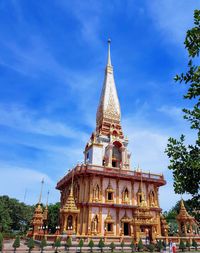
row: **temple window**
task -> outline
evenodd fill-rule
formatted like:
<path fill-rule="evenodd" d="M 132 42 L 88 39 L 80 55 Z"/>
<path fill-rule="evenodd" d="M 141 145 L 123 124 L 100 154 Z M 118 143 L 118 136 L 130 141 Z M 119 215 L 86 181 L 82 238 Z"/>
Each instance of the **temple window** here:
<path fill-rule="evenodd" d="M 114 202 L 114 191 L 111 185 L 110 180 L 109 181 L 108 186 L 106 190 L 106 202 Z"/>
<path fill-rule="evenodd" d="M 110 215 L 110 211 L 108 208 L 108 213 L 106 218 L 105 221 L 105 233 L 108 234 L 114 234 L 114 228 L 113 230 L 114 226 L 115 225 L 113 225 L 115 221 L 113 220 L 111 214 Z"/>
<path fill-rule="evenodd" d="M 112 230 L 113 224 L 111 223 L 107 223 L 107 230 L 108 232 L 112 232 L 113 228 Z"/>
<path fill-rule="evenodd" d="M 108 196 L 107 199 L 109 200 L 113 200 L 113 193 L 112 192 L 108 192 Z"/>

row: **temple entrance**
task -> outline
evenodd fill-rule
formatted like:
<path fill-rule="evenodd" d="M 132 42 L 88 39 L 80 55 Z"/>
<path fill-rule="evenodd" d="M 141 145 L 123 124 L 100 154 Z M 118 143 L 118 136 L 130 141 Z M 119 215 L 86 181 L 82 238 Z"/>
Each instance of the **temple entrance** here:
<path fill-rule="evenodd" d="M 129 223 L 125 222 L 124 225 L 124 235 L 127 236 L 129 235 Z"/>

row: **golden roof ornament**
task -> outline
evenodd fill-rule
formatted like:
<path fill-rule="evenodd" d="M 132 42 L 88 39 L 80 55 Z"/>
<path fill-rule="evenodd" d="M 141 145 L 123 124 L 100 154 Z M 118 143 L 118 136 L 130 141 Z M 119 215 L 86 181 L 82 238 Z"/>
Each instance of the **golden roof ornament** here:
<path fill-rule="evenodd" d="M 67 213 L 79 213 L 80 211 L 77 207 L 76 205 L 74 196 L 73 191 L 73 184 L 74 176 L 74 172 L 73 170 L 72 181 L 70 189 L 70 193 L 67 199 L 66 203 L 62 209 L 61 210 L 62 212 Z"/>
<path fill-rule="evenodd" d="M 183 199 L 181 199 L 180 204 L 180 208 L 179 213 L 176 217 L 177 220 L 195 220 L 195 218 L 188 214 L 188 213 L 185 207 Z"/>
<path fill-rule="evenodd" d="M 43 219 L 46 220 L 48 219 L 48 204 L 49 194 L 49 190 L 47 193 L 47 197 L 46 206 L 43 213 Z"/>

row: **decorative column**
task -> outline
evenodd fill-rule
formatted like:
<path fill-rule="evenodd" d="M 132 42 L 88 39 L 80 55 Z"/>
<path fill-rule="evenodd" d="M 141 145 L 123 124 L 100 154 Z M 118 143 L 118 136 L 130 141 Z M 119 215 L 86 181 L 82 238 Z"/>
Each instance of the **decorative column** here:
<path fill-rule="evenodd" d="M 116 203 L 119 204 L 119 179 L 116 179 Z"/>
<path fill-rule="evenodd" d="M 119 236 L 119 210 L 117 207 L 116 212 L 116 235 Z"/>
<path fill-rule="evenodd" d="M 125 166 L 126 159 L 125 154 L 125 152 L 126 148 L 122 146 L 120 149 L 121 152 L 122 164 L 121 168 L 123 169 Z"/>
<path fill-rule="evenodd" d="M 102 204 L 103 200 L 103 177 L 100 177 L 100 201 Z"/>
<path fill-rule="evenodd" d="M 99 207 L 99 224 L 100 222 L 99 226 L 98 230 L 99 229 L 98 233 L 101 235 L 103 235 L 104 231 L 104 227 L 103 230 L 103 234 L 102 231 L 102 207 Z"/>
<path fill-rule="evenodd" d="M 112 167 L 112 159 L 113 145 L 111 142 L 108 146 L 108 167 Z"/>
<path fill-rule="evenodd" d="M 131 181 L 131 200 L 133 206 L 134 204 L 134 183 L 135 182 Z"/>

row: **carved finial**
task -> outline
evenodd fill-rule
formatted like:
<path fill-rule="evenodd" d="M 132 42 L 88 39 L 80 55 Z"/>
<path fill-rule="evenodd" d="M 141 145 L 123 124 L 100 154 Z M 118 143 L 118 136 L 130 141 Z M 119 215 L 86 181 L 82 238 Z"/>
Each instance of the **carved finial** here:
<path fill-rule="evenodd" d="M 43 187 L 44 181 L 44 177 L 41 182 L 41 189 L 39 199 L 38 204 L 41 204 L 42 194 Z"/>

